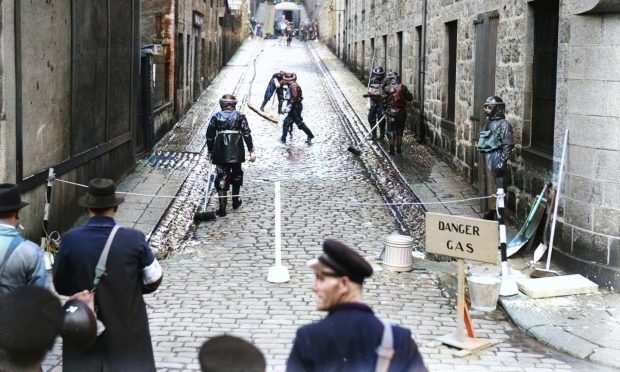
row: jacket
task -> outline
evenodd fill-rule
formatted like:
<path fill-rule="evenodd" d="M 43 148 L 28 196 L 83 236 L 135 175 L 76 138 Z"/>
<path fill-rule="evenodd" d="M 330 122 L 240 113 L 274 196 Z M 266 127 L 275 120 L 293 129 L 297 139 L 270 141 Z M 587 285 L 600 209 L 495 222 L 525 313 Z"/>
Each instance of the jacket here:
<path fill-rule="evenodd" d="M 405 110 L 408 102 L 414 101 L 412 93 L 408 90 L 407 86 L 391 79 L 389 79 L 384 81 L 382 103 L 385 109 L 385 112 L 395 117 L 400 112 Z"/>
<path fill-rule="evenodd" d="M 365 371 L 374 372 L 377 360 L 376 348 L 380 345 L 383 332 L 383 325 L 368 306 L 360 303 L 345 303 L 333 308 L 325 319 L 299 328 L 287 364 L 287 371 L 291 372 L 304 371 L 319 371 L 323 372 L 348 371 Z M 409 330 L 405 328 L 393 325 L 394 353 L 390 366 L 389 371 L 426 371 L 422 358 Z"/>
<path fill-rule="evenodd" d="M 514 149 L 514 143 L 513 132 L 511 124 L 506 120 L 504 115 L 499 115 L 488 119 L 484 129 L 480 133 L 478 144 L 477 146 L 480 152 L 485 153 L 490 153 L 500 151 L 498 160 L 505 164 L 510 157 Z"/>
<path fill-rule="evenodd" d="M 0 278 L 0 294 L 10 292 L 21 286 L 32 285 L 42 287 L 47 287 L 47 275 L 45 267 L 43 252 L 39 246 L 27 240 L 23 240 L 13 251 L 6 264 Z M 0 265 L 5 264 L 5 259 L 9 246 L 14 238 L 20 235 L 15 227 L 4 224 L 0 224 Z"/>
<path fill-rule="evenodd" d="M 301 103 L 303 99 L 303 95 L 302 90 L 298 83 L 294 82 L 289 85 L 288 90 L 289 97 L 288 99 L 291 105 L 293 105 L 297 103 Z"/>
<path fill-rule="evenodd" d="M 207 130 L 206 136 L 208 151 L 212 156 L 211 160 L 213 164 L 228 164 L 245 162 L 245 153 L 243 141 L 251 153 L 254 149 L 251 133 L 246 117 L 233 109 L 232 111 L 220 111 L 211 117 Z"/>
<path fill-rule="evenodd" d="M 68 371 L 156 371 L 146 309 L 143 294 L 155 290 L 161 281 L 161 268 L 158 275 L 159 280 L 146 286 L 144 278 L 149 269 L 158 264 L 142 233 L 134 229 L 122 228 L 117 232 L 110 249 L 106 265 L 107 269 L 96 290 L 95 301 L 97 316 L 107 328 L 97 339 L 93 347 L 83 352 L 63 349 L 63 370 Z M 55 263 L 54 284 L 57 292 L 63 295 L 70 296 L 80 291 L 92 289 L 96 266 L 106 241 L 115 223 L 113 217 L 95 216 L 88 220 L 85 225 L 72 230 L 63 235 Z"/>

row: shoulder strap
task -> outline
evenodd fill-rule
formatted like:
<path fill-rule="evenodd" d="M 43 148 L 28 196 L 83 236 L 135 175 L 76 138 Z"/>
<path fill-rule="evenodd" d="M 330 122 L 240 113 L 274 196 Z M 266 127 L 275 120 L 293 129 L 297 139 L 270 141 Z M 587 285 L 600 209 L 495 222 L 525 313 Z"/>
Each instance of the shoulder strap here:
<path fill-rule="evenodd" d="M 384 320 L 381 320 L 383 327 L 383 333 L 381 343 L 376 350 L 378 357 L 375 372 L 386 372 L 389 370 L 390 364 L 394 354 L 393 341 L 392 327 L 390 323 Z"/>
<path fill-rule="evenodd" d="M 118 224 L 115 224 L 106 242 L 98 262 L 95 271 L 95 276 L 93 282 L 93 287 L 92 292 L 95 292 L 96 288 L 99 283 L 101 278 L 106 271 L 106 267 L 107 259 L 111 245 L 117 232 L 120 227 Z"/>
<path fill-rule="evenodd" d="M 2 263 L 0 263 L 0 279 L 2 276 L 2 274 L 9 259 L 11 255 L 14 251 L 25 239 L 18 234 L 12 239 L 4 256 Z"/>

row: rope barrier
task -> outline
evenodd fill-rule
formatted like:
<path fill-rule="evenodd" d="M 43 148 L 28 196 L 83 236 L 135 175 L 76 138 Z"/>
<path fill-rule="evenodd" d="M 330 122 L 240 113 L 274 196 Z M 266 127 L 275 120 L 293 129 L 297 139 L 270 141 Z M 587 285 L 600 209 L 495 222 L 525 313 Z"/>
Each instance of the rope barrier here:
<path fill-rule="evenodd" d="M 495 198 L 498 196 L 494 194 L 489 196 L 474 197 L 470 198 L 455 200 L 450 200 L 434 202 L 403 202 L 381 203 L 346 201 L 331 201 L 331 203 L 338 204 L 362 206 L 383 205 L 393 206 L 404 205 L 432 205 L 453 204 L 485 199 Z M 118 194 L 140 196 L 157 198 L 180 199 L 180 200 L 187 199 L 195 199 L 194 197 L 178 196 L 158 195 L 138 193 L 117 191 Z M 212 196 L 213 199 L 238 197 L 252 197 L 258 195 L 272 194 L 272 191 L 259 191 L 261 192 L 247 193 L 236 195 L 229 194 L 231 195 L 222 196 L 216 195 Z M 52 180 L 84 188 L 89 186 L 82 184 L 55 178 Z"/>
<path fill-rule="evenodd" d="M 180 196 L 158 195 L 138 193 L 128 192 L 116 191 L 117 194 L 127 195 L 142 196 L 148 197 L 159 198 L 177 199 L 181 200 L 186 199 L 194 199 L 194 197 Z M 246 197 L 251 197 L 257 195 L 271 194 L 273 191 L 266 191 L 262 192 L 249 193 L 236 195 L 233 196 Z M 56 178 L 53 180 L 56 181 L 84 188 L 88 188 L 88 186 L 86 185 L 64 180 Z M 230 194 L 232 195 L 221 196 L 215 195 L 211 197 L 215 199 L 222 198 L 230 198 L 234 195 Z"/>
<path fill-rule="evenodd" d="M 475 200 L 487 199 L 496 197 L 496 195 L 492 195 L 490 196 L 486 196 L 470 198 L 463 199 L 457 200 L 451 200 L 435 202 L 412 202 L 390 203 L 376 203 L 356 202 L 352 203 L 350 202 L 346 202 L 332 201 L 332 203 L 340 204 L 359 205 L 426 205 L 449 204 L 461 203 Z"/>

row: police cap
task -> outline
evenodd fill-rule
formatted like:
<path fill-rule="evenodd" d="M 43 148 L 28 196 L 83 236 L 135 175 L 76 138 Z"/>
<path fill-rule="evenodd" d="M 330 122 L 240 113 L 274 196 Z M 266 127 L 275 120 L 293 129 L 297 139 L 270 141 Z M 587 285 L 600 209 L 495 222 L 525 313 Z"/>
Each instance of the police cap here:
<path fill-rule="evenodd" d="M 323 253 L 313 264 L 311 261 L 310 266 L 318 262 L 332 269 L 336 274 L 349 277 L 351 281 L 362 284 L 365 278 L 370 277 L 373 272 L 371 265 L 357 252 L 345 244 L 337 240 L 331 239 L 326 239 L 323 244 Z"/>

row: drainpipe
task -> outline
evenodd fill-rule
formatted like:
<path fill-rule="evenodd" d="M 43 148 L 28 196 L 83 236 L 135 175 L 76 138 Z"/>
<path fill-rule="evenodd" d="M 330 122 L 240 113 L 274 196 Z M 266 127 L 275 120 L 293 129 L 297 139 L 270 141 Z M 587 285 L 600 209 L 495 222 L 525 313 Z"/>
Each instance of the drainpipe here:
<path fill-rule="evenodd" d="M 420 42 L 422 43 L 422 46 L 419 64 L 418 95 L 420 100 L 419 134 L 418 132 L 420 142 L 424 142 L 425 134 L 425 123 L 424 106 L 425 96 L 424 92 L 425 78 L 426 56 L 427 14 L 427 0 L 424 0 L 423 13 L 422 33 Z"/>

